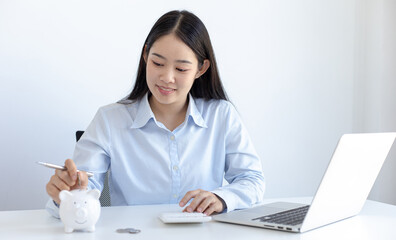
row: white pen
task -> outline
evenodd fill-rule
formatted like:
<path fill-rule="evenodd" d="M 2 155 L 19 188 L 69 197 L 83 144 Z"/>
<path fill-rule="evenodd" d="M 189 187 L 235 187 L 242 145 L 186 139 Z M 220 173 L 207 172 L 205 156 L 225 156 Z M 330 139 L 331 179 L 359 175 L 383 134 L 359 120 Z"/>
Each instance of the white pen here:
<path fill-rule="evenodd" d="M 62 170 L 67 170 L 67 168 L 63 166 L 53 164 L 49 163 L 41 162 L 35 162 L 43 166 L 55 169 Z M 86 172 L 86 173 L 88 177 L 92 177 L 95 175 L 91 172 Z M 77 170 L 77 172 L 80 172 L 80 170 Z"/>

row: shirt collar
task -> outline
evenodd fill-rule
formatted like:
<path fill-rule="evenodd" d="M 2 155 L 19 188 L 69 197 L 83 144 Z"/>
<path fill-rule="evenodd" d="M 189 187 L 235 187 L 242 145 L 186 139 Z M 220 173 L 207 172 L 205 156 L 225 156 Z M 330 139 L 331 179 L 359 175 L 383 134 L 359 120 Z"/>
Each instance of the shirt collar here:
<path fill-rule="evenodd" d="M 195 99 L 189 93 L 189 103 L 188 108 L 186 114 L 186 122 L 187 118 L 191 117 L 195 124 L 203 128 L 207 128 L 207 126 L 204 119 L 203 118 L 195 103 Z"/>
<path fill-rule="evenodd" d="M 140 128 L 146 125 L 149 120 L 151 119 L 155 119 L 153 112 L 151 110 L 148 100 L 148 94 L 146 94 L 138 103 L 136 115 L 135 119 L 132 124 L 131 128 Z"/>
<path fill-rule="evenodd" d="M 137 111 L 135 119 L 131 126 L 131 128 L 140 128 L 146 125 L 150 119 L 156 120 L 155 119 L 154 113 L 153 113 L 149 104 L 148 97 L 148 92 L 138 103 Z M 195 99 L 189 93 L 189 102 L 187 110 L 186 115 L 185 121 L 188 121 L 191 116 L 191 118 L 195 124 L 203 128 L 207 128 L 207 126 L 202 116 L 195 103 Z"/>

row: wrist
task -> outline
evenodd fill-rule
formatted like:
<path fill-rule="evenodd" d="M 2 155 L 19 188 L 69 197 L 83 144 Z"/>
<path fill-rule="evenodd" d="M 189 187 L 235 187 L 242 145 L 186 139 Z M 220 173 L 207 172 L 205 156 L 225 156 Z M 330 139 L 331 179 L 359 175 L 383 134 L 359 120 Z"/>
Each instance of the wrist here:
<path fill-rule="evenodd" d="M 222 206 L 222 208 L 220 212 L 223 212 L 227 207 L 227 206 L 224 200 L 216 194 L 213 193 L 219 200 L 221 202 Z"/>
<path fill-rule="evenodd" d="M 59 208 L 59 204 L 53 200 L 54 205 L 58 208 Z"/>

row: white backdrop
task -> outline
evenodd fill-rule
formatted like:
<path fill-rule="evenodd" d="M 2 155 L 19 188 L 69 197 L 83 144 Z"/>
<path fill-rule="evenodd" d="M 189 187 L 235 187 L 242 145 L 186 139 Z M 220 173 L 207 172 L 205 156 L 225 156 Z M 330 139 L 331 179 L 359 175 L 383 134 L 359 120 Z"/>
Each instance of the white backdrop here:
<path fill-rule="evenodd" d="M 36 209 L 43 208 L 48 198 L 44 187 L 53 171 L 36 165 L 36 160 L 62 164 L 65 159 L 72 156 L 75 141 L 74 130 L 85 129 L 99 107 L 116 101 L 128 94 L 132 87 L 143 42 L 155 21 L 165 12 L 175 9 L 187 9 L 198 15 L 207 27 L 213 43 L 222 79 L 228 94 L 242 116 L 262 160 L 267 182 L 266 197 L 302 196 L 313 195 L 339 138 L 345 132 L 396 131 L 396 73 L 393 66 L 396 61 L 396 3 L 391 0 L 368 1 L 352 0 L 299 0 L 215 1 L 211 0 L 193 1 L 84 1 L 78 0 L 62 1 L 44 0 L 40 1 L 0 0 L 0 132 L 1 162 L 0 187 L 0 210 Z M 395 182 L 396 152 L 394 147 L 371 194 L 370 198 L 396 204 L 396 195 L 391 186 Z"/>

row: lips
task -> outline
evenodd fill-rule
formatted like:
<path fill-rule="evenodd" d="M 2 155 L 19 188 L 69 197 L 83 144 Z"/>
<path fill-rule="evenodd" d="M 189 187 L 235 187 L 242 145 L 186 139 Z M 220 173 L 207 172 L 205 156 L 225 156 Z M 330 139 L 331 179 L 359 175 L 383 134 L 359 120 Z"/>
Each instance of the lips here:
<path fill-rule="evenodd" d="M 174 92 L 175 91 L 176 91 L 175 89 L 162 86 L 160 86 L 156 85 L 160 93 L 164 95 L 168 95 Z"/>

